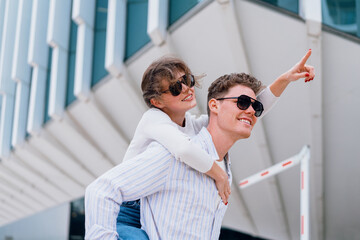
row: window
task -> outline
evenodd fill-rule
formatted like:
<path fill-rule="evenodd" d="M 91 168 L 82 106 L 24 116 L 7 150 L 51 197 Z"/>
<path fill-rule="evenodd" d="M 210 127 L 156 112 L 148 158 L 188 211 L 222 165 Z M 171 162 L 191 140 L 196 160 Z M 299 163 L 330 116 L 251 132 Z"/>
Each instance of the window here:
<path fill-rule="evenodd" d="M 147 34 L 147 29 L 148 7 L 148 0 L 128 0 L 127 3 L 126 29 L 126 43 L 125 56 L 125 60 L 133 55 L 140 49 L 149 42 L 150 42 L 150 38 Z"/>
<path fill-rule="evenodd" d="M 358 16 L 360 15 L 360 2 L 355 0 L 322 0 L 322 11 L 323 23 L 326 25 L 346 33 L 360 37 L 360 20 Z"/>
<path fill-rule="evenodd" d="M 95 30 L 93 56 L 93 64 L 92 81 L 91 86 L 93 86 L 99 82 L 103 78 L 108 74 L 105 68 L 105 54 L 106 38 L 107 18 L 108 0 L 96 0 L 95 25 Z"/>
<path fill-rule="evenodd" d="M 85 233 L 85 216 L 84 201 L 84 197 L 79 199 L 72 202 L 71 203 L 69 230 L 69 240 L 77 240 L 84 239 Z"/>
<path fill-rule="evenodd" d="M 48 64 L 46 80 L 45 94 L 45 98 L 44 100 L 45 102 L 44 107 L 45 105 L 44 114 L 44 124 L 50 120 L 50 117 L 48 111 L 49 99 L 50 85 L 51 73 L 52 55 L 52 49 L 53 48 L 49 47 L 48 60 Z"/>
<path fill-rule="evenodd" d="M 272 5 L 274 5 L 281 8 L 285 9 L 294 13 L 298 14 L 299 10 L 299 1 L 297 0 L 259 0 L 265 2 L 266 2 Z"/>
<path fill-rule="evenodd" d="M 186 13 L 200 2 L 205 1 L 203 0 L 180 0 L 182 1 L 176 0 L 169 0 L 169 26 L 171 25 L 179 19 Z"/>
<path fill-rule="evenodd" d="M 67 106 L 73 102 L 76 98 L 74 94 L 74 85 L 75 65 L 76 50 L 77 34 L 77 25 L 73 22 L 75 21 L 71 21 L 70 34 L 69 46 L 69 50 L 67 76 L 67 85 L 66 102 L 66 106 Z"/>

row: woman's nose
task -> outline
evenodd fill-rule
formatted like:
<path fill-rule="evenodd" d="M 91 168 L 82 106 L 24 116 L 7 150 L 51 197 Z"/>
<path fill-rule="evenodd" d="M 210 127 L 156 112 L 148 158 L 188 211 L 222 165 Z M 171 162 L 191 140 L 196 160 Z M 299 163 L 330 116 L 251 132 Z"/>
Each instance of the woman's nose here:
<path fill-rule="evenodd" d="M 190 87 L 183 83 L 182 84 L 182 92 L 187 93 L 190 89 Z"/>

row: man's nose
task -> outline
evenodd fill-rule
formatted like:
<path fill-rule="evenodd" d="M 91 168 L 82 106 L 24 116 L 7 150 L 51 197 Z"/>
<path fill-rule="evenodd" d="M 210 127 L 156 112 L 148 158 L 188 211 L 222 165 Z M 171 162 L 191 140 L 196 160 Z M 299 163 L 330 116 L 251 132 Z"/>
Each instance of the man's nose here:
<path fill-rule="evenodd" d="M 255 109 L 254 111 L 253 107 L 251 103 L 250 106 L 244 111 L 247 113 L 254 115 L 255 113 Z"/>

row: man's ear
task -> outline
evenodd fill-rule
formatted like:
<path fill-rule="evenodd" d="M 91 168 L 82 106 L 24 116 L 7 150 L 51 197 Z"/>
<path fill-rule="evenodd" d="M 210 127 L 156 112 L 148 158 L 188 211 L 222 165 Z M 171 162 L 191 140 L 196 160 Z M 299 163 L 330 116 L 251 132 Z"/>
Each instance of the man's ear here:
<path fill-rule="evenodd" d="M 219 108 L 218 101 L 215 99 L 213 98 L 209 100 L 208 104 L 210 112 L 216 113 L 217 115 Z"/>
<path fill-rule="evenodd" d="M 150 101 L 151 104 L 157 108 L 161 109 L 164 106 L 161 100 L 157 98 L 151 98 Z"/>

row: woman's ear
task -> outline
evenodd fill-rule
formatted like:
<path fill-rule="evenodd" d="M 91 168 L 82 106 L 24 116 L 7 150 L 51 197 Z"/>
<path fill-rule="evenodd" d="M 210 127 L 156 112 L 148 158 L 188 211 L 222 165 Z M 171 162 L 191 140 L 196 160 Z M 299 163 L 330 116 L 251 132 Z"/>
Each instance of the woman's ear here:
<path fill-rule="evenodd" d="M 217 115 L 219 107 L 218 104 L 218 100 L 217 100 L 213 98 L 209 100 L 208 104 L 210 112 L 211 113 L 216 113 Z"/>
<path fill-rule="evenodd" d="M 161 100 L 161 99 L 156 98 L 152 98 L 151 100 L 150 98 L 150 103 L 157 108 L 162 109 L 164 106 Z"/>

